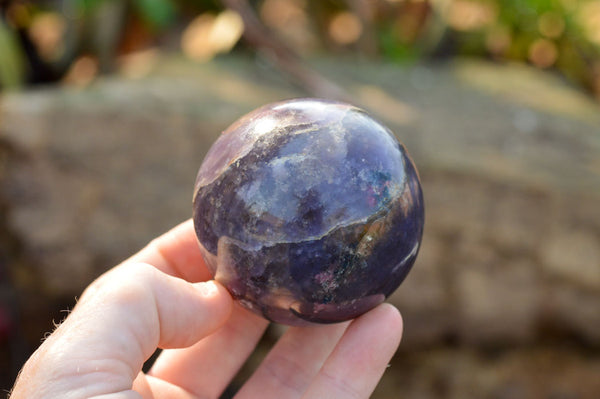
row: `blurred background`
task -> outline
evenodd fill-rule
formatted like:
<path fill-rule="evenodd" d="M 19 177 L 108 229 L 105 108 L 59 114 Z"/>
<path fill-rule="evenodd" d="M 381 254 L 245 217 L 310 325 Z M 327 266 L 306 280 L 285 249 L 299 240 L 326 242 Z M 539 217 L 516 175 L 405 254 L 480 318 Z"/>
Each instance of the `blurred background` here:
<path fill-rule="evenodd" d="M 373 398 L 534 398 L 565 399 L 600 398 L 600 127 L 600 2 L 596 0 L 134 0 L 0 0 L 0 390 L 9 390 L 23 362 L 74 305 L 76 296 L 98 275 L 143 246 L 150 239 L 190 216 L 193 181 L 206 151 L 222 130 L 243 114 L 266 103 L 292 97 L 312 96 L 346 100 L 362 107 L 387 124 L 406 145 L 421 173 L 426 203 L 426 225 L 423 247 L 413 271 L 390 300 L 403 312 L 406 334 Z M 281 332 L 271 327 L 255 353 L 223 398 L 230 397 Z"/>

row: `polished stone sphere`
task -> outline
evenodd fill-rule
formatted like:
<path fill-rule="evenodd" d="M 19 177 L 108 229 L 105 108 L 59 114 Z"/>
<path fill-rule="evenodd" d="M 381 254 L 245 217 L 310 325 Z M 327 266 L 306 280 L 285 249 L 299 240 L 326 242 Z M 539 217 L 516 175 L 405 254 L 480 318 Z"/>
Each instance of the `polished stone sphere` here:
<path fill-rule="evenodd" d="M 356 317 L 384 301 L 402 282 L 413 265 L 421 243 L 424 220 L 423 198 L 417 171 L 406 150 L 388 129 L 360 109 L 348 104 L 314 99 L 298 99 L 266 105 L 244 116 L 228 128 L 212 146 L 199 170 L 193 197 L 193 216 L 195 228 L 205 262 L 217 281 L 223 284 L 242 305 L 272 321 L 290 325 L 339 322 Z"/>

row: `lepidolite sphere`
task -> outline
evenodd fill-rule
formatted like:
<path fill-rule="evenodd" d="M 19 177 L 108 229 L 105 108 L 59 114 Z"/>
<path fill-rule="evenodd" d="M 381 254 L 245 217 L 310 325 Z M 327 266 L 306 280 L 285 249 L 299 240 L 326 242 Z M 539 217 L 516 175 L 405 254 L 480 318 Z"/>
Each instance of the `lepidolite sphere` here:
<path fill-rule="evenodd" d="M 264 106 L 244 116 L 228 128 L 212 146 L 199 170 L 193 199 L 194 225 L 204 259 L 216 280 L 223 284 L 242 305 L 272 321 L 293 325 L 340 322 L 356 317 L 384 301 L 402 282 L 413 265 L 420 246 L 424 221 L 423 197 L 417 172 L 405 149 L 389 130 L 360 109 L 347 104 L 313 99 L 297 99 Z"/>

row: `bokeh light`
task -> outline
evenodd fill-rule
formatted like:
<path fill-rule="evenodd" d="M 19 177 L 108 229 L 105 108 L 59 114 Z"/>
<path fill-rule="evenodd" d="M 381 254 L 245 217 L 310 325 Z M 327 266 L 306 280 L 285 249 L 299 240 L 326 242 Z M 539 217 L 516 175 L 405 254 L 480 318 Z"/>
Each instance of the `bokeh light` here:
<path fill-rule="evenodd" d="M 262 0 L 254 2 L 200 2 L 185 5 L 174 0 L 137 1 L 127 7 L 124 3 L 102 0 L 59 3 L 54 1 L 9 0 L 4 10 L 6 27 L 10 30 L 24 30 L 35 49 L 34 57 L 42 60 L 42 72 L 30 69 L 22 76 L 10 72 L 8 65 L 21 65 L 36 62 L 28 55 L 13 51 L 3 57 L 20 58 L 8 63 L 0 77 L 0 87 L 60 80 L 79 57 L 87 54 L 99 59 L 99 74 L 117 70 L 131 77 L 144 76 L 142 63 L 135 67 L 135 59 L 143 59 L 145 51 L 152 47 L 157 52 L 174 50 L 172 44 L 177 43 L 177 50 L 193 60 L 204 62 L 236 48 L 264 47 L 253 39 L 239 43 L 244 31 L 244 20 L 261 25 L 274 34 L 266 41 L 279 42 L 300 57 L 340 54 L 404 63 L 419 59 L 426 60 L 440 56 L 452 58 L 464 55 L 521 62 L 545 69 L 552 69 L 590 93 L 598 93 L 594 63 L 600 56 L 600 2 L 595 0 L 512 1 L 488 0 Z M 227 9 L 227 5 L 244 4 L 251 15 L 249 20 Z M 25 44 L 17 42 L 4 48 L 17 47 Z"/>
<path fill-rule="evenodd" d="M 528 55 L 531 62 L 536 66 L 540 68 L 547 68 L 551 66 L 556 62 L 558 55 L 558 50 L 556 46 L 552 41 L 545 39 L 539 39 L 536 40 L 530 45 Z"/>
<path fill-rule="evenodd" d="M 66 84 L 78 87 L 84 87 L 90 84 L 98 74 L 99 69 L 98 60 L 94 57 L 87 55 L 83 55 L 75 60 L 64 77 L 64 81 Z"/>
<path fill-rule="evenodd" d="M 159 58 L 159 50 L 155 48 L 149 48 L 147 49 L 130 53 L 120 57 L 118 61 L 119 67 L 119 72 L 124 76 L 131 79 L 139 79 L 149 74 L 156 64 Z"/>
<path fill-rule="evenodd" d="M 600 45 L 600 2 L 596 1 L 589 1 L 582 5 L 578 13 L 578 18 L 589 40 L 593 42 L 598 45 Z"/>
<path fill-rule="evenodd" d="M 260 9 L 260 16 L 266 25 L 279 30 L 291 27 L 304 26 L 307 18 L 305 9 L 306 5 L 305 1 L 293 0 L 265 0 Z"/>
<path fill-rule="evenodd" d="M 460 31 L 470 31 L 480 29 L 489 25 L 496 19 L 497 12 L 493 3 L 467 0 L 455 0 L 450 4 L 447 16 L 447 23 L 453 28 Z"/>
<path fill-rule="evenodd" d="M 328 32 L 333 41 L 342 45 L 347 45 L 356 42 L 360 37 L 363 29 L 361 21 L 354 13 L 344 11 L 337 14 L 330 21 Z"/>
<path fill-rule="evenodd" d="M 268 28 L 272 30 L 286 43 L 293 48 L 300 54 L 311 54 L 317 47 L 318 40 L 313 29 L 313 22 L 310 18 L 308 12 L 308 5 L 306 0 L 265 0 L 257 11 L 261 20 Z"/>
<path fill-rule="evenodd" d="M 551 39 L 555 39 L 561 36 L 565 29 L 565 21 L 563 17 L 557 12 L 550 11 L 543 14 L 539 17 L 538 24 L 538 28 L 540 33 L 544 36 Z"/>
<path fill-rule="evenodd" d="M 182 35 L 181 40 L 181 48 L 185 55 L 192 59 L 199 61 L 207 61 L 214 57 L 216 54 L 228 52 L 233 48 L 240 38 L 243 32 L 244 26 L 241 17 L 234 11 L 226 10 L 216 15 L 206 13 L 202 14 L 197 17 L 187 26 Z"/>
<path fill-rule="evenodd" d="M 487 33 L 486 32 L 485 42 L 487 50 L 493 55 L 498 56 L 503 56 L 507 52 L 511 45 L 512 39 L 511 33 L 509 29 L 505 26 L 501 25 L 497 25 L 489 29 Z"/>
<path fill-rule="evenodd" d="M 66 28 L 66 24 L 63 16 L 55 12 L 47 12 L 39 15 L 34 18 L 31 23 L 28 30 L 29 35 L 36 46 L 39 53 L 42 57 L 48 60 L 52 60 L 58 58 L 64 49 L 63 42 L 63 38 Z"/>

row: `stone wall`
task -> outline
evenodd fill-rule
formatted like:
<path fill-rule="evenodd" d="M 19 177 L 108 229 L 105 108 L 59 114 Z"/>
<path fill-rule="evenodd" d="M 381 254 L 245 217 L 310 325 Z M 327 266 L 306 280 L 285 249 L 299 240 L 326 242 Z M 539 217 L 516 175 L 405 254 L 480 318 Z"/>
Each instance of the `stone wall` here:
<path fill-rule="evenodd" d="M 463 398 L 468 397 L 515 398 L 544 397 L 597 398 L 600 386 L 591 376 L 600 374 L 600 107 L 554 77 L 514 65 L 501 66 L 463 61 L 447 65 L 406 67 L 321 61 L 314 66 L 343 86 L 356 102 L 387 123 L 407 146 L 421 173 L 426 203 L 426 228 L 423 248 L 413 271 L 390 300 L 400 308 L 405 318 L 405 338 L 375 397 Z M 34 348 L 42 334 L 93 278 L 137 249 L 153 237 L 190 216 L 192 188 L 197 169 L 210 144 L 227 125 L 247 111 L 268 102 L 306 94 L 290 86 L 276 74 L 246 60 L 230 59 L 200 66 L 170 59 L 161 61 L 152 74 L 140 80 L 106 78 L 84 90 L 50 88 L 4 96 L 0 105 L 0 234 L 10 285 L 3 284 L 12 304 L 18 302 L 15 327 L 25 347 Z"/>

